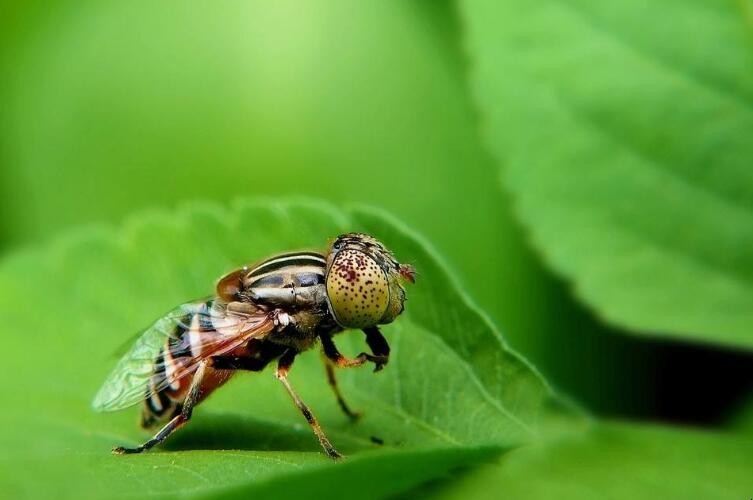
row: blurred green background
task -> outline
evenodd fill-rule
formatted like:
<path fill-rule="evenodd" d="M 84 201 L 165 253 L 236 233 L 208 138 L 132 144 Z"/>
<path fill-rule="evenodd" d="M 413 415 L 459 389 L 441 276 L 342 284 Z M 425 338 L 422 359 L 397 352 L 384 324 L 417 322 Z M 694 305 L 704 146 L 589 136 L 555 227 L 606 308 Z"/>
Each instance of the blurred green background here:
<path fill-rule="evenodd" d="M 560 338 L 598 328 L 576 307 L 558 305 L 566 293 L 542 273 L 502 200 L 495 165 L 482 146 L 465 78 L 458 22 L 452 3 L 415 2 L 353 5 L 350 1 L 304 7 L 299 2 L 203 4 L 166 3 L 111 5 L 74 3 L 32 11 L 18 4 L 16 15 L 21 25 L 6 48 L 6 76 L 3 80 L 3 196 L 13 217 L 4 217 L 3 237 L 11 244 L 41 239 L 78 223 L 115 220 L 141 207 L 173 206 L 183 200 L 210 198 L 222 201 L 249 195 L 322 197 L 338 204 L 356 202 L 383 206 L 426 235 L 460 273 L 470 293 L 496 318 L 519 348 L 538 349 L 535 332 L 557 328 Z"/>
<path fill-rule="evenodd" d="M 269 3 L 134 3 L 115 5 L 81 2 L 39 6 L 13 4 L 5 36 L 2 93 L 2 236 L 6 249 L 29 241 L 42 241 L 74 224 L 117 220 L 141 207 L 169 207 L 196 198 L 224 201 L 247 195 L 322 197 L 336 204 L 363 203 L 384 207 L 424 234 L 459 272 L 468 292 L 501 326 L 511 344 L 540 364 L 556 383 L 600 410 L 633 412 L 645 410 L 648 400 L 640 382 L 650 384 L 643 365 L 656 363 L 652 351 L 639 343 L 604 334 L 588 312 L 573 303 L 565 287 L 544 272 L 510 213 L 510 203 L 499 186 L 497 167 L 482 145 L 466 79 L 459 20 L 452 2 L 329 3 L 315 6 L 291 2 Z M 585 350 L 599 377 L 577 369 Z"/>
<path fill-rule="evenodd" d="M 5 254 L 28 244 L 42 245 L 73 226 L 116 221 L 142 208 L 174 207 L 187 200 L 206 199 L 224 202 L 240 196 L 316 197 L 337 205 L 366 204 L 384 208 L 426 237 L 457 273 L 466 292 L 490 315 L 513 347 L 531 360 L 552 384 L 595 413 L 716 425 L 743 400 L 751 380 L 749 355 L 728 348 L 706 347 L 633 336 L 601 321 L 572 294 L 572 284 L 547 268 L 515 213 L 516 201 L 503 187 L 499 156 L 493 157 L 483 138 L 484 119 L 474 99 L 464 21 L 455 2 L 426 0 L 406 2 L 120 2 L 6 2 L 1 13 L 0 144 L 0 245 Z M 524 126 L 512 117 L 503 126 L 514 129 Z M 708 383 L 709 372 L 725 383 Z"/>

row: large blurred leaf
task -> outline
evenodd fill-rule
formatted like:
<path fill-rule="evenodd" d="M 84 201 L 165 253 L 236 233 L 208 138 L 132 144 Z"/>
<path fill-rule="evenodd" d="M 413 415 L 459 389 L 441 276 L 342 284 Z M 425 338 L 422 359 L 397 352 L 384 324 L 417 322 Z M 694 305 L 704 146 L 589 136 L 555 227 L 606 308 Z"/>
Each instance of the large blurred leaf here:
<path fill-rule="evenodd" d="M 479 105 L 487 119 L 486 134 L 499 160 L 504 163 L 506 184 L 514 192 L 519 212 L 551 266 L 575 282 L 578 294 L 608 320 L 638 331 L 753 348 L 753 186 L 753 140 L 753 56 L 749 2 L 718 2 L 707 0 L 656 2 L 572 0 L 526 2 L 518 1 L 467 0 L 462 3 L 469 29 L 468 46 L 474 62 L 472 74 Z"/>
<path fill-rule="evenodd" d="M 753 487 L 750 465 L 753 461 L 752 441 L 733 436 L 657 427 L 642 427 L 624 424 L 600 424 L 584 434 L 572 434 L 560 439 L 516 450 L 504 455 L 496 466 L 485 466 L 467 475 L 460 481 L 438 483 L 430 498 L 463 499 L 549 500 L 554 498 L 562 500 L 616 500 L 657 499 L 672 500 L 750 498 Z"/>
<path fill-rule="evenodd" d="M 238 487 L 248 493 L 286 475 L 313 467 L 333 467 L 329 472 L 290 479 L 303 488 L 319 488 L 309 482 L 345 475 L 355 467 L 394 472 L 371 495 L 392 492 L 484 456 L 484 449 L 510 447 L 535 437 L 544 406 L 552 402 L 549 390 L 533 369 L 505 347 L 500 335 L 469 302 L 426 247 L 401 228 L 370 211 L 357 210 L 346 216 L 326 206 L 307 204 L 284 205 L 239 203 L 230 211 L 211 205 L 194 206 L 175 215 L 141 214 L 122 231 L 87 231 L 64 240 L 47 251 L 25 251 L 5 260 L 0 269 L 0 335 L 10 356 L 5 362 L 7 376 L 2 383 L 5 408 L 0 419 L 3 447 L 0 489 L 22 495 L 113 496 L 178 492 L 186 495 Z M 136 427 L 136 410 L 104 415 L 91 413 L 88 402 L 114 362 L 112 353 L 126 338 L 175 304 L 212 293 L 213 281 L 227 269 L 284 249 L 322 246 L 328 238 L 346 230 L 366 230 L 384 239 L 402 260 L 416 264 L 420 279 L 410 290 L 406 314 L 383 330 L 393 346 L 393 362 L 378 376 L 367 370 L 344 371 L 340 376 L 346 396 L 367 415 L 354 425 L 341 415 L 327 386 L 317 353 L 302 356 L 291 373 L 291 381 L 312 406 L 338 448 L 363 460 L 337 470 L 322 455 L 309 430 L 271 373 L 241 375 L 196 410 L 194 421 L 166 444 L 168 450 L 131 457 L 110 457 L 112 444 L 134 444 L 148 437 Z M 409 460 L 394 455 L 413 449 L 424 466 L 395 472 L 387 462 Z M 351 356 L 363 349 L 361 336 L 353 333 L 337 343 Z M 374 453 L 373 435 L 385 441 L 383 454 Z"/>

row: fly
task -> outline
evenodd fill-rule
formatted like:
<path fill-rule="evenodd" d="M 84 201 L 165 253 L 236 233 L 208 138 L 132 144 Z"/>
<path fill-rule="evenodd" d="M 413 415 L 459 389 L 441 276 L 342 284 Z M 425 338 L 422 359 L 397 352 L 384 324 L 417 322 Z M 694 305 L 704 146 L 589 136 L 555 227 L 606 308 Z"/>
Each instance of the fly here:
<path fill-rule="evenodd" d="M 141 426 L 147 429 L 161 426 L 152 438 L 136 448 L 116 447 L 113 452 L 119 454 L 141 453 L 161 443 L 190 420 L 193 409 L 239 370 L 260 371 L 276 360 L 276 376 L 311 427 L 326 454 L 334 459 L 341 456 L 328 439 L 315 416 L 288 382 L 288 375 L 297 355 L 320 344 L 324 355 L 328 381 L 343 412 L 351 418 L 358 418 L 339 393 L 334 368 L 356 367 L 372 362 L 377 372 L 388 363 L 390 348 L 378 326 L 394 321 L 403 311 L 405 299 L 404 283 L 416 280 L 413 266 L 398 263 L 392 253 L 380 241 L 366 234 L 348 233 L 338 237 L 324 254 L 313 252 L 294 252 L 273 256 L 253 266 L 242 267 L 221 278 L 217 284 L 215 297 L 178 306 L 147 329 L 119 362 L 94 399 L 93 408 L 99 411 L 116 411 L 142 402 Z M 334 343 L 334 335 L 349 329 L 361 329 L 371 351 L 350 359 L 341 354 Z"/>

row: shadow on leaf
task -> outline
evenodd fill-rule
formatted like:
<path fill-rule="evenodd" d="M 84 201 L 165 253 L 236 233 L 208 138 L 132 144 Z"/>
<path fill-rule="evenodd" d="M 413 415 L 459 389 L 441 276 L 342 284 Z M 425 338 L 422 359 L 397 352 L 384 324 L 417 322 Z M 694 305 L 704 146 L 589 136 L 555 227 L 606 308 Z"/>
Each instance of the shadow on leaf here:
<path fill-rule="evenodd" d="M 308 426 L 304 424 L 299 426 L 285 425 L 254 419 L 250 417 L 230 414 L 216 414 L 208 413 L 192 421 L 163 444 L 162 448 L 169 451 L 190 450 L 225 450 L 229 449 L 263 451 L 321 451 L 319 444 Z M 338 434 L 330 436 L 341 451 L 351 452 L 365 448 L 364 444 L 355 438 Z"/>

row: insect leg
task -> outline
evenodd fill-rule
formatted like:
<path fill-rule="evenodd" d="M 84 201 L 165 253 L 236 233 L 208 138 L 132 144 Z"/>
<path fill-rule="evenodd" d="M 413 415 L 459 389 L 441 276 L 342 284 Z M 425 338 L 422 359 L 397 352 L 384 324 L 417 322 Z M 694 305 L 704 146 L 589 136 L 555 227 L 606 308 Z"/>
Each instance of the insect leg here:
<path fill-rule="evenodd" d="M 333 364 L 326 356 L 323 356 L 323 360 L 327 375 L 328 382 L 336 397 L 338 403 L 343 412 L 352 420 L 356 420 L 361 416 L 361 412 L 352 411 L 345 401 L 339 389 Z"/>
<path fill-rule="evenodd" d="M 375 363 L 375 372 L 381 370 L 389 361 L 390 348 L 388 343 L 380 331 L 378 327 L 374 326 L 368 328 L 362 329 L 366 336 L 366 341 L 373 353 L 373 359 L 369 359 Z"/>
<path fill-rule="evenodd" d="M 161 443 L 170 435 L 175 431 L 184 425 L 190 420 L 194 406 L 198 400 L 207 362 L 203 361 L 199 365 L 193 377 L 189 391 L 183 403 L 181 412 L 177 415 L 161 429 L 157 433 L 154 437 L 136 448 L 115 447 L 112 451 L 116 454 L 129 454 L 140 453 L 148 450 L 156 445 Z"/>
<path fill-rule="evenodd" d="M 335 365 L 340 368 L 356 367 L 364 364 L 367 360 L 366 354 L 364 353 L 359 354 L 356 358 L 350 359 L 341 354 L 335 345 L 331 336 L 325 334 L 320 336 L 322 344 L 322 349 L 325 356 Z"/>
<path fill-rule="evenodd" d="M 387 361 L 387 358 L 383 356 L 376 356 L 363 352 L 359 354 L 356 358 L 348 358 L 340 353 L 335 345 L 331 335 L 321 335 L 320 339 L 322 343 L 322 348 L 325 355 L 333 364 L 339 368 L 348 368 L 361 366 L 368 361 L 376 364 L 375 371 L 379 371 Z"/>
<path fill-rule="evenodd" d="M 290 349 L 279 359 L 276 373 L 276 377 L 283 385 L 297 407 L 301 412 L 311 427 L 325 452 L 329 457 L 335 459 L 343 457 L 333 446 L 322 430 L 317 420 L 309 408 L 300 398 L 291 386 L 287 378 L 288 374 L 298 352 L 297 350 Z"/>

